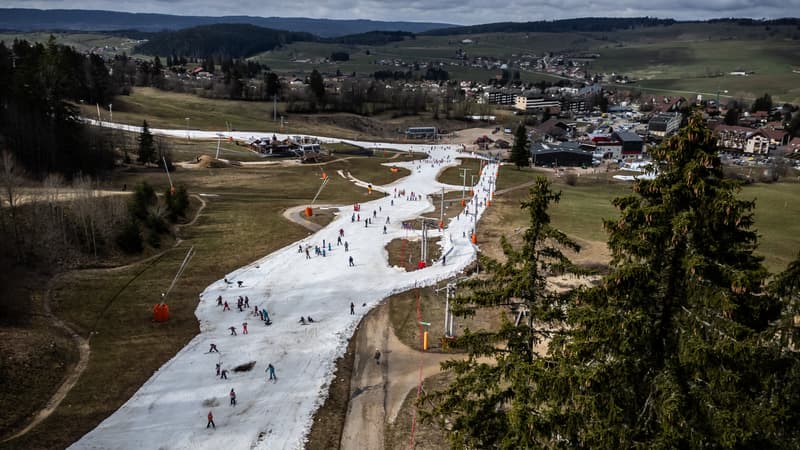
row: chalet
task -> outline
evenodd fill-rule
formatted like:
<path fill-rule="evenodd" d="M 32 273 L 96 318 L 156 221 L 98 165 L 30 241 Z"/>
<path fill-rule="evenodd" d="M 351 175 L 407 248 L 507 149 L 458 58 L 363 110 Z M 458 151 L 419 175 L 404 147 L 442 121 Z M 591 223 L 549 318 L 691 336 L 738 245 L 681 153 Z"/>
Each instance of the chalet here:
<path fill-rule="evenodd" d="M 789 133 L 783 130 L 775 129 L 767 127 L 763 127 L 758 131 L 761 131 L 769 138 L 770 142 L 770 146 L 774 147 L 783 146 L 787 145 L 789 141 L 790 137 Z"/>
<path fill-rule="evenodd" d="M 575 142 L 562 142 L 557 144 L 547 143 L 532 143 L 530 147 L 531 158 L 535 166 L 562 167 L 572 167 L 591 166 L 593 158 L 593 152 L 582 149 L 582 144 Z"/>
<path fill-rule="evenodd" d="M 478 146 L 479 149 L 483 150 L 487 150 L 492 143 L 494 142 L 492 139 L 485 135 L 482 136 L 477 138 L 474 142 L 474 144 Z"/>
<path fill-rule="evenodd" d="M 566 123 L 555 118 L 551 118 L 536 126 L 531 130 L 531 134 L 534 139 L 549 141 L 564 140 L 570 136 L 572 132 L 572 128 Z"/>
<path fill-rule="evenodd" d="M 673 98 L 665 97 L 659 99 L 655 97 L 651 98 L 648 103 L 652 106 L 652 111 L 654 114 L 665 113 L 674 113 L 680 111 L 681 108 L 688 104 L 687 100 L 683 96 L 678 96 Z"/>

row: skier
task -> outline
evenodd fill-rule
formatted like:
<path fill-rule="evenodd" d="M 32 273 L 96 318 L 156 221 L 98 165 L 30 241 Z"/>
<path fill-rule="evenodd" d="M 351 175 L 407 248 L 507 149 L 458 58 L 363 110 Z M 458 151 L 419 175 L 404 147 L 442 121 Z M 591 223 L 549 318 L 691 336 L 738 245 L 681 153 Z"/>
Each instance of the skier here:
<path fill-rule="evenodd" d="M 228 371 L 227 369 L 222 369 L 220 375 L 220 379 L 227 379 L 227 375 Z"/>
<path fill-rule="evenodd" d="M 248 309 L 249 309 L 249 299 L 246 295 L 244 301 L 244 307 Z"/>
<path fill-rule="evenodd" d="M 344 230 L 341 228 L 340 227 L 339 233 L 339 237 L 343 237 L 344 235 Z"/>
<path fill-rule="evenodd" d="M 298 253 L 302 253 L 303 252 L 302 245 L 298 245 Z"/>
<path fill-rule="evenodd" d="M 262 312 L 264 319 L 263 319 L 269 326 L 269 323 L 271 323 L 267 310 L 265 308 L 260 312 Z"/>
<path fill-rule="evenodd" d="M 383 234 L 387 234 L 387 228 L 384 224 L 383 229 Z"/>
<path fill-rule="evenodd" d="M 330 241 L 328 244 L 328 252 L 332 251 L 332 247 Z"/>
<path fill-rule="evenodd" d="M 238 287 L 242 288 L 240 287 L 242 287 L 243 281 L 240 280 L 238 281 L 237 282 Z"/>
<path fill-rule="evenodd" d="M 215 352 L 219 353 L 219 350 L 218 350 L 216 345 L 212 343 L 211 345 L 210 343 L 210 348 L 208 352 L 208 353 Z"/>
<path fill-rule="evenodd" d="M 215 429 L 215 424 L 213 420 L 213 415 L 211 409 L 208 413 L 207 417 L 208 421 L 207 424 L 207 428 L 210 426 Z"/>
<path fill-rule="evenodd" d="M 337 239 L 337 246 L 341 246 L 342 244 L 342 239 L 340 235 Z"/>
<path fill-rule="evenodd" d="M 307 319 L 308 323 L 314 323 L 314 321 L 312 317 L 311 316 L 307 316 Z"/>
<path fill-rule="evenodd" d="M 306 322 L 304 317 L 302 315 L 299 321 L 300 324 L 305 325 L 306 325 Z"/>
<path fill-rule="evenodd" d="M 355 306 L 353 302 L 351 302 L 350 305 L 350 314 L 353 315 L 355 314 L 354 310 L 354 306 Z"/>
<path fill-rule="evenodd" d="M 386 224 L 389 224 L 390 223 L 390 219 L 388 215 L 386 219 Z"/>
<path fill-rule="evenodd" d="M 216 363 L 216 376 L 219 376 L 220 374 L 221 365 L 220 363 Z"/>
<path fill-rule="evenodd" d="M 310 256 L 309 250 L 308 246 L 305 250 L 306 259 L 311 259 Z"/>
<path fill-rule="evenodd" d="M 269 380 L 273 380 L 273 382 L 277 381 L 277 378 L 275 374 L 275 370 L 274 366 L 270 363 L 269 363 L 267 368 L 266 371 L 269 375 Z"/>
<path fill-rule="evenodd" d="M 380 365 L 380 361 L 381 353 L 377 347 L 375 353 L 374 357 L 376 361 L 376 364 Z"/>
<path fill-rule="evenodd" d="M 243 334 L 248 334 L 247 324 L 245 321 L 242 325 L 243 330 L 242 333 Z"/>
<path fill-rule="evenodd" d="M 232 388 L 229 395 L 230 397 L 230 404 L 231 406 L 235 406 L 236 404 L 236 394 L 233 388 Z"/>
<path fill-rule="evenodd" d="M 225 301 L 223 307 L 223 311 L 230 311 L 230 308 L 227 302 L 228 301 Z"/>
<path fill-rule="evenodd" d="M 349 265 L 350 267 L 354 267 L 354 260 L 352 256 L 350 256 L 349 259 Z"/>
<path fill-rule="evenodd" d="M 364 222 L 365 224 L 365 228 L 369 227 L 368 226 L 368 219 Z"/>
<path fill-rule="evenodd" d="M 442 255 L 442 265 L 444 266 L 446 263 L 446 255 Z"/>
<path fill-rule="evenodd" d="M 344 244 L 345 248 L 345 251 L 348 252 L 349 250 L 349 244 L 346 240 Z"/>
<path fill-rule="evenodd" d="M 355 221 L 355 213 L 353 213 L 353 215 L 351 217 L 351 223 L 354 223 Z"/>
<path fill-rule="evenodd" d="M 231 331 L 230 335 L 235 336 L 237 335 L 236 330 L 234 326 L 230 326 L 232 327 L 229 327 L 230 333 Z"/>
<path fill-rule="evenodd" d="M 217 299 L 217 306 L 222 306 L 223 304 L 223 300 L 221 294 Z"/>

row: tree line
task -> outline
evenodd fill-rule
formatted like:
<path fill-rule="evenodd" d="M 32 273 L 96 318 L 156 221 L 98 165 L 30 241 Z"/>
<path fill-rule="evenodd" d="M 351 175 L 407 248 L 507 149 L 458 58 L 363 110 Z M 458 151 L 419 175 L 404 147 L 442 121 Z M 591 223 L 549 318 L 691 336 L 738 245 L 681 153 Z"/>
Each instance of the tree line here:
<path fill-rule="evenodd" d="M 53 37 L 45 44 L 17 40 L 9 47 L 0 41 L 0 112 L 0 146 L 9 151 L 30 174 L 40 178 L 52 173 L 59 173 L 68 178 L 78 173 L 89 175 L 98 174 L 113 167 L 113 153 L 109 143 L 92 130 L 81 125 L 74 103 L 105 104 L 111 101 L 115 92 L 114 84 L 104 61 L 97 54 L 84 55 L 69 47 L 57 45 Z"/>

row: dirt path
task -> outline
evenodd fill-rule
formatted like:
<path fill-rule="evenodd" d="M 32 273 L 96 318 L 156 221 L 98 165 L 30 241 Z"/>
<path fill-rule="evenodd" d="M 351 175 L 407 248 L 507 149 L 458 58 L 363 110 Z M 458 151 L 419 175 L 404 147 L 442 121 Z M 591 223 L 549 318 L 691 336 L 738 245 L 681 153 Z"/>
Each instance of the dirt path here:
<path fill-rule="evenodd" d="M 305 211 L 305 206 L 298 206 L 294 207 L 288 208 L 283 212 L 283 216 L 290 221 L 298 224 L 313 232 L 315 232 L 323 228 L 323 226 L 314 222 L 307 220 L 304 215 Z M 319 205 L 316 207 L 327 206 L 331 206 L 329 205 Z"/>
<path fill-rule="evenodd" d="M 50 307 L 50 290 L 59 277 L 57 274 L 49 283 L 43 299 L 43 305 L 44 315 L 50 320 L 53 325 L 66 331 L 74 340 L 79 351 L 79 361 L 67 374 L 63 382 L 41 410 L 39 410 L 27 425 L 16 433 L 1 442 L 7 442 L 24 435 L 50 416 L 61 403 L 77 382 L 87 367 L 91 353 L 89 339 L 81 336 L 65 322 L 53 313 Z M 158 259 L 172 249 L 168 249 L 145 259 L 126 265 L 100 269 L 90 269 L 94 271 L 118 271 Z M 176 227 L 178 229 L 195 224 L 206 205 L 206 201 L 197 195 L 192 195 L 202 203 L 190 222 Z M 182 241 L 179 237 L 172 248 L 177 247 Z M 59 275 L 64 276 L 66 272 Z"/>
<path fill-rule="evenodd" d="M 406 346 L 397 338 L 389 321 L 389 305 L 383 304 L 368 314 L 361 323 L 355 335 L 356 343 L 354 368 L 351 380 L 351 396 L 341 442 L 341 450 L 360 449 L 384 449 L 384 425 L 394 422 L 409 390 L 418 385 L 421 364 L 423 379 L 440 372 L 440 362 L 457 357 L 457 355 L 418 352 Z M 377 365 L 374 358 L 376 347 L 381 353 L 381 363 Z"/>
<path fill-rule="evenodd" d="M 45 419 L 51 415 L 53 411 L 57 408 L 66 396 L 68 392 L 72 389 L 88 365 L 90 354 L 89 340 L 81 336 L 71 328 L 68 324 L 52 313 L 49 301 L 51 288 L 57 278 L 52 279 L 43 298 L 43 307 L 45 316 L 47 316 L 52 325 L 62 329 L 71 336 L 79 351 L 79 361 L 67 374 L 63 382 L 41 410 L 39 410 L 30 422 L 22 429 L 1 442 L 6 442 L 12 440 L 25 434 L 35 427 Z"/>

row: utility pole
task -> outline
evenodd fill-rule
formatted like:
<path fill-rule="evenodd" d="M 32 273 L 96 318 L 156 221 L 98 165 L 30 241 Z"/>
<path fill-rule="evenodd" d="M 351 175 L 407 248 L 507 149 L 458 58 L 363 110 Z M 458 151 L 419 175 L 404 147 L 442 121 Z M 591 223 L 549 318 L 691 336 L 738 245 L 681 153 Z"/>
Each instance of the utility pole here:
<path fill-rule="evenodd" d="M 445 191 L 443 186 L 442 191 L 441 197 L 440 212 L 440 218 L 439 225 L 442 230 L 444 227 L 443 217 L 444 203 L 444 199 Z"/>
<path fill-rule="evenodd" d="M 459 169 L 462 173 L 462 206 L 464 205 L 465 197 L 466 173 L 470 171 L 470 169 L 469 169 L 463 168 L 465 169 Z"/>

